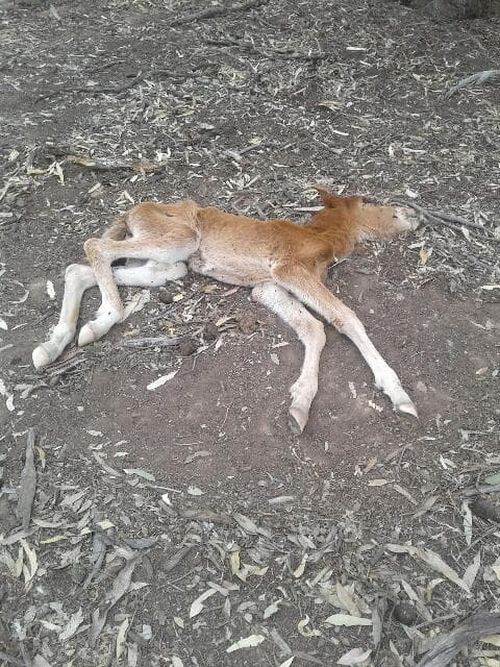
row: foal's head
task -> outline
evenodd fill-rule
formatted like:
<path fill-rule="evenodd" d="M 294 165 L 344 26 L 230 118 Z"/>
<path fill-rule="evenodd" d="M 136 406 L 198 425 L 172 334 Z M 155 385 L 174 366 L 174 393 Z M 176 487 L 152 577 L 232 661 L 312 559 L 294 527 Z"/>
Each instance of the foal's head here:
<path fill-rule="evenodd" d="M 346 247 L 367 239 L 389 239 L 400 233 L 417 229 L 420 221 L 413 209 L 406 207 L 385 205 L 373 199 L 362 196 L 355 196 L 341 197 L 333 195 L 319 186 L 317 189 L 321 197 L 324 207 L 311 217 L 310 226 L 326 235 L 333 238 L 342 237 Z"/>

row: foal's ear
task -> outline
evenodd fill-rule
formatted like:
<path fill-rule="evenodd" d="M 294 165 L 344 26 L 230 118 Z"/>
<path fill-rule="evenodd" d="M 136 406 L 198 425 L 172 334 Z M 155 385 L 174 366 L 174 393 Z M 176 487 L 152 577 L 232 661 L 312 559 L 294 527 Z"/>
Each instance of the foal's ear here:
<path fill-rule="evenodd" d="M 343 199 L 342 198 L 334 195 L 329 192 L 321 186 L 312 186 L 316 189 L 320 196 L 323 204 L 325 207 L 332 208 L 338 206 L 339 200 Z"/>

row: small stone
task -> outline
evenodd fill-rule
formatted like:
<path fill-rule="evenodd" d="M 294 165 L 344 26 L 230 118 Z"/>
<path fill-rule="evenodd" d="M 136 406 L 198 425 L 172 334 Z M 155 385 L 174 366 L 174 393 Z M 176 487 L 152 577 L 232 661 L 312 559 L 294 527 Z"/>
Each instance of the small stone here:
<path fill-rule="evenodd" d="M 500 522 L 500 508 L 496 505 L 488 500 L 483 498 L 477 498 L 471 503 L 470 508 L 471 512 L 476 516 L 484 520 L 498 522 Z"/>
<path fill-rule="evenodd" d="M 417 613 L 414 606 L 408 603 L 403 602 L 395 605 L 393 609 L 393 616 L 396 621 L 404 625 L 411 625 L 415 623 L 417 619 Z"/>
<path fill-rule="evenodd" d="M 198 346 L 196 342 L 192 339 L 188 338 L 189 339 L 182 340 L 179 345 L 179 351 L 182 356 L 189 356 L 193 354 L 197 350 Z"/>
<path fill-rule="evenodd" d="M 421 381 L 418 381 L 415 386 L 416 390 L 423 393 L 427 393 L 427 387 L 425 383 Z"/>
<path fill-rule="evenodd" d="M 174 300 L 174 294 L 169 290 L 165 288 L 161 288 L 159 292 L 159 300 L 163 303 L 167 304 L 171 304 Z"/>
<path fill-rule="evenodd" d="M 207 341 L 212 341 L 216 339 L 218 337 L 219 333 L 218 327 L 213 323 L 210 322 L 205 325 L 203 332 L 204 339 Z"/>

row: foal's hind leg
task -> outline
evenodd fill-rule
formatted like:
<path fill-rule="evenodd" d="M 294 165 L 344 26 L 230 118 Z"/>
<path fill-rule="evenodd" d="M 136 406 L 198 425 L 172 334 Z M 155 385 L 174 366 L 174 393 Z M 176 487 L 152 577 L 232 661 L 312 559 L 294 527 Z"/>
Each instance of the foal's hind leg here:
<path fill-rule="evenodd" d="M 166 264 L 177 264 L 188 258 L 197 248 L 197 241 L 195 233 L 184 227 L 178 235 L 172 234 L 165 234 L 159 235 L 155 238 L 153 234 L 148 234 L 143 241 L 139 236 L 120 241 L 105 239 L 90 239 L 83 245 L 89 263 L 92 268 L 102 295 L 102 301 L 96 315 L 95 319 L 83 326 L 79 335 L 78 344 L 82 346 L 95 341 L 102 337 L 113 325 L 121 320 L 123 316 L 123 307 L 113 275 L 111 264 L 114 260 L 121 258 L 154 259 Z"/>
<path fill-rule="evenodd" d="M 85 291 L 98 283 L 90 266 L 73 264 L 66 268 L 64 296 L 59 321 L 53 331 L 49 340 L 39 345 L 33 352 L 32 357 L 34 366 L 38 369 L 43 367 L 56 360 L 75 336 L 77 323 L 82 297 Z M 122 285 L 142 287 L 151 287 L 160 286 L 170 280 L 176 280 L 186 275 L 187 269 L 185 264 L 181 262 L 171 265 L 164 265 L 151 261 L 141 266 L 127 267 L 117 267 L 113 269 L 113 275 L 118 285 Z"/>
<path fill-rule="evenodd" d="M 58 323 L 52 332 L 49 340 L 39 345 L 32 353 L 33 365 L 38 369 L 47 365 L 57 359 L 75 335 L 81 301 L 85 291 L 96 284 L 94 273 L 88 265 L 71 264 L 66 268 L 64 293 L 61 311 Z"/>
<path fill-rule="evenodd" d="M 275 313 L 294 330 L 304 346 L 305 352 L 302 368 L 299 377 L 290 389 L 292 401 L 289 411 L 289 425 L 294 433 L 299 434 L 303 431 L 308 420 L 311 405 L 317 393 L 320 357 L 326 341 L 324 327 L 299 301 L 283 288 L 271 282 L 265 282 L 257 285 L 252 291 L 252 297 Z"/>

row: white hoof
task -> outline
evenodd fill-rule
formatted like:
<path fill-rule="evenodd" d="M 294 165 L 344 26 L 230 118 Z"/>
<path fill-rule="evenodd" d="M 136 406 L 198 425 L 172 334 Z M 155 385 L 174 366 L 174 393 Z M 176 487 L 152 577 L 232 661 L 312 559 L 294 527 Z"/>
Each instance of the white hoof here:
<path fill-rule="evenodd" d="M 288 424 L 292 432 L 296 435 L 300 435 L 303 431 L 306 425 L 308 420 L 309 414 L 308 410 L 296 405 L 297 406 L 292 405 L 289 410 Z"/>
<path fill-rule="evenodd" d="M 94 331 L 91 324 L 88 323 L 82 327 L 79 334 L 78 341 L 78 346 L 82 347 L 94 342 L 99 338 Z"/>
<path fill-rule="evenodd" d="M 42 368 L 48 365 L 54 360 L 46 348 L 45 344 L 42 344 L 33 350 L 32 355 L 32 361 L 34 366 L 37 370 Z"/>
<path fill-rule="evenodd" d="M 408 414 L 413 416 L 418 419 L 418 413 L 416 407 L 412 401 L 408 397 L 408 400 L 397 404 L 395 408 L 398 412 Z"/>

